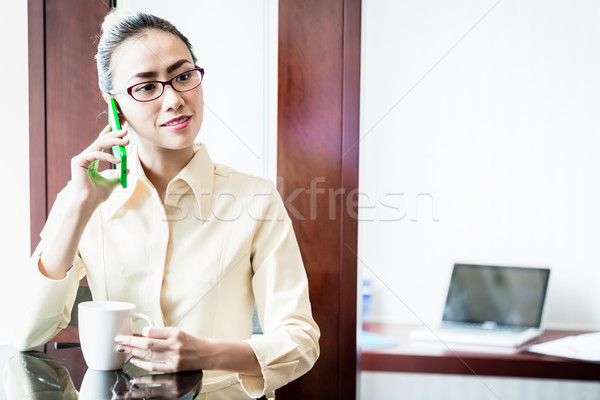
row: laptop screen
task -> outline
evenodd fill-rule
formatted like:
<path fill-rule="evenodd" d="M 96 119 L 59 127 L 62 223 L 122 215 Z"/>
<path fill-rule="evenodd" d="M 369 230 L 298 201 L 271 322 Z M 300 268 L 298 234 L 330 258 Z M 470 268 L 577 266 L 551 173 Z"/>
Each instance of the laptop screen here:
<path fill-rule="evenodd" d="M 459 264 L 455 264 L 452 275 L 442 321 L 499 325 L 536 327 L 540 326 L 550 271 L 544 268 L 525 268 Z"/>

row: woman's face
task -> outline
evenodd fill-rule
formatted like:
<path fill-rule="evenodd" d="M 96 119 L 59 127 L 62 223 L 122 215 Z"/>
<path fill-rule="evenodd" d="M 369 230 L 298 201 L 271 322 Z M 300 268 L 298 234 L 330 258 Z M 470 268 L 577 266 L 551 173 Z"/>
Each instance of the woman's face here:
<path fill-rule="evenodd" d="M 116 95 L 115 99 L 119 105 L 123 116 L 138 135 L 140 146 L 157 150 L 165 149 L 172 150 L 191 149 L 203 122 L 203 96 L 202 85 L 188 92 L 177 92 L 168 84 L 159 98 L 148 102 L 138 102 L 127 94 Z M 179 74 L 195 67 L 191 54 L 183 41 L 170 33 L 158 30 L 151 30 L 142 36 L 128 39 L 115 50 L 112 63 L 113 85 L 114 89 L 123 89 L 145 81 L 166 81 Z M 182 121 L 186 117 L 190 119 L 182 123 L 174 123 L 174 121 Z"/>

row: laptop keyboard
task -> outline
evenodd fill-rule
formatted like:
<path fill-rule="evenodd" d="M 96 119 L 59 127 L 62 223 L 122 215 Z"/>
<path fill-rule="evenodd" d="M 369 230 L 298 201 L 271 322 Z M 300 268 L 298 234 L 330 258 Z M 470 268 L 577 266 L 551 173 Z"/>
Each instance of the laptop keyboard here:
<path fill-rule="evenodd" d="M 518 346 L 530 340 L 539 335 L 540 331 L 534 328 L 526 328 L 504 327 L 501 329 L 481 329 L 481 324 L 471 324 L 471 328 L 453 324 L 450 328 L 447 323 L 433 330 L 423 328 L 415 330 L 411 332 L 410 337 L 413 340 L 420 340 L 431 341 L 441 343 L 458 343 L 474 345 L 501 346 Z"/>
<path fill-rule="evenodd" d="M 447 330 L 454 330 L 458 331 L 471 330 L 475 331 L 479 334 L 486 334 L 495 335 L 503 333 L 512 334 L 524 332 L 532 328 L 525 327 L 503 326 L 494 325 L 487 329 L 479 323 L 449 323 L 447 322 L 442 325 L 442 329 Z"/>

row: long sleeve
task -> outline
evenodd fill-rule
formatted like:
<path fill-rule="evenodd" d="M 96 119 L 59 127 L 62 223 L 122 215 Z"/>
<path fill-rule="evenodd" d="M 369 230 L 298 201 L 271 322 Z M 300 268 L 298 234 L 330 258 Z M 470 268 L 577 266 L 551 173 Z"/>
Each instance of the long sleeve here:
<path fill-rule="evenodd" d="M 17 273 L 18 284 L 24 289 L 22 298 L 16 304 L 23 318 L 16 322 L 13 333 L 13 344 L 20 350 L 28 350 L 39 346 L 47 342 L 69 324 L 71 311 L 77 292 L 79 280 L 83 277 L 85 269 L 80 257 L 76 256 L 70 269 L 63 280 L 52 280 L 41 273 L 38 266 L 40 257 L 45 247 L 55 236 L 60 234 L 58 227 L 63 217 L 68 210 L 66 206 L 69 189 L 68 187 L 60 192 L 49 216 L 41 235 L 41 240 L 26 266 Z"/>
<path fill-rule="evenodd" d="M 308 290 L 308 283 L 304 267 L 291 221 L 277 192 L 271 182 L 268 182 L 260 219 L 254 238 L 251 255 L 253 271 L 252 285 L 257 307 L 257 311 L 264 333 L 247 340 L 254 350 L 261 367 L 262 377 L 238 375 L 243 387 L 250 396 L 259 397 L 276 389 L 299 377 L 311 369 L 319 355 L 319 343 L 320 331 L 312 316 Z"/>

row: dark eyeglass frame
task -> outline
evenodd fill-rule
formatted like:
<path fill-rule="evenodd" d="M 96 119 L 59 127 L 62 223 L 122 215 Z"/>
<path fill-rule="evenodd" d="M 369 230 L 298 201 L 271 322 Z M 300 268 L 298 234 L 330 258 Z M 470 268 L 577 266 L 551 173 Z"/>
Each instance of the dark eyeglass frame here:
<path fill-rule="evenodd" d="M 204 74 L 204 69 L 199 67 L 184 71 L 167 81 L 146 81 L 138 83 L 129 87 L 125 89 L 117 90 L 119 89 L 109 90 L 108 93 L 112 95 L 117 94 L 127 94 L 131 96 L 135 101 L 140 102 L 148 102 L 156 100 L 161 97 L 164 92 L 167 85 L 171 86 L 176 92 L 185 92 L 190 91 L 196 88 L 201 85 L 203 80 Z M 155 98 L 148 100 L 139 100 L 134 97 L 132 93 L 133 88 L 140 85 L 149 84 L 147 83 L 151 83 L 162 84 L 161 94 Z M 173 81 L 180 76 L 187 73 L 191 72 L 196 71 L 200 72 L 201 77 L 199 83 L 195 86 L 189 89 L 183 90 L 179 90 L 173 86 Z"/>

